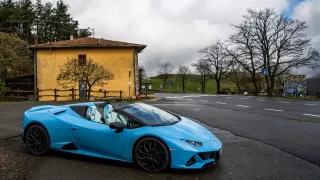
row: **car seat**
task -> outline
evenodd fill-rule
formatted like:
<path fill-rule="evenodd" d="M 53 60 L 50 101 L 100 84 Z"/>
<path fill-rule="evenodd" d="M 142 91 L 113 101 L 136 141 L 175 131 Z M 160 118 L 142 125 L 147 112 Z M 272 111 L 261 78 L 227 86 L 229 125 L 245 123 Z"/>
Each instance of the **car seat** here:
<path fill-rule="evenodd" d="M 87 118 L 92 121 L 100 123 L 103 123 L 101 119 L 102 116 L 97 109 L 97 107 L 93 106 L 89 106 L 87 110 Z"/>
<path fill-rule="evenodd" d="M 114 111 L 113 113 L 113 109 L 112 105 L 107 104 L 104 108 L 104 119 L 107 125 L 108 124 L 113 123 L 113 122 L 117 122 L 117 115 Z"/>

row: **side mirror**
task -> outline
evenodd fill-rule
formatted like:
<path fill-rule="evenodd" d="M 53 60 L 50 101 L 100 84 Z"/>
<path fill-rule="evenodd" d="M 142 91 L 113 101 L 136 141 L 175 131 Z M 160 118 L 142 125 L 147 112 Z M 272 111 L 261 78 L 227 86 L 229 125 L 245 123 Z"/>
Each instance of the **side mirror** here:
<path fill-rule="evenodd" d="M 114 123 L 110 123 L 109 126 L 111 129 L 116 129 L 116 132 L 122 132 L 122 130 L 127 126 L 123 123 L 119 122 L 112 122 Z"/>

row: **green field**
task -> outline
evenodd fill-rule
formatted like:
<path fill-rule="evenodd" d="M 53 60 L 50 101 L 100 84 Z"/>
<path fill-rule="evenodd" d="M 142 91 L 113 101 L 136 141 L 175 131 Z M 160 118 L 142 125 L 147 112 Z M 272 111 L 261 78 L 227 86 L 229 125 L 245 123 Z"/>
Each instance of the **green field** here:
<path fill-rule="evenodd" d="M 173 93 L 182 92 L 182 82 L 181 78 L 175 75 L 173 75 L 167 80 L 166 89 L 164 89 L 160 90 L 160 83 L 163 87 L 163 79 L 161 79 L 157 77 L 151 77 L 149 78 L 152 83 L 152 89 L 155 90 L 159 90 L 162 92 L 173 92 Z M 201 84 L 198 80 L 198 76 L 196 75 L 192 75 L 190 79 L 186 82 L 185 87 L 185 93 L 196 93 L 198 87 L 201 88 Z M 208 79 L 205 90 L 205 93 L 212 94 L 216 93 L 216 84 L 215 80 L 211 79 Z M 221 84 L 221 89 L 226 88 L 230 88 L 230 90 L 235 90 L 236 88 L 235 84 L 232 82 L 226 81 L 222 81 Z M 173 83 L 170 91 L 170 87 L 168 83 L 171 79 Z M 150 80 L 146 79 L 142 81 L 143 83 L 150 82 L 148 81 Z M 178 86 L 181 87 L 179 91 L 177 90 Z"/>

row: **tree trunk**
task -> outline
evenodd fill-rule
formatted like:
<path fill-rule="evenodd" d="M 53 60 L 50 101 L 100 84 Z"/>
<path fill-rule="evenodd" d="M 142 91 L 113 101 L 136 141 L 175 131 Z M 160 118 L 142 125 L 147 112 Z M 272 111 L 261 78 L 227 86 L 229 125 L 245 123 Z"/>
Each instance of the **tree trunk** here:
<path fill-rule="evenodd" d="M 201 90 L 204 95 L 205 91 L 206 80 L 204 75 L 202 78 L 202 84 L 201 82 L 202 88 Z"/>
<path fill-rule="evenodd" d="M 236 83 L 238 91 L 240 92 L 241 91 L 241 87 L 239 82 Z"/>
<path fill-rule="evenodd" d="M 182 89 L 183 87 L 183 92 L 185 92 L 185 82 L 186 81 L 182 80 L 182 87 L 183 85 Z"/>
<path fill-rule="evenodd" d="M 219 94 L 220 90 L 220 80 L 216 80 L 216 84 L 217 90 L 216 88 L 216 93 Z"/>
<path fill-rule="evenodd" d="M 270 92 L 272 97 L 273 95 L 272 91 L 273 92 L 275 82 L 274 77 L 270 77 Z"/>
<path fill-rule="evenodd" d="M 265 75 L 265 82 L 267 86 L 267 90 L 268 96 L 272 96 L 272 92 L 270 91 L 272 91 L 270 87 L 270 85 L 269 76 Z"/>
<path fill-rule="evenodd" d="M 168 79 L 164 79 L 163 89 L 165 89 L 166 85 L 166 80 Z"/>
<path fill-rule="evenodd" d="M 257 84 L 255 75 L 251 74 L 252 83 L 253 83 L 255 90 L 255 95 L 258 95 L 259 93 L 259 88 Z"/>
<path fill-rule="evenodd" d="M 88 88 L 87 99 L 90 100 L 91 90 L 91 86 L 88 86 Z"/>

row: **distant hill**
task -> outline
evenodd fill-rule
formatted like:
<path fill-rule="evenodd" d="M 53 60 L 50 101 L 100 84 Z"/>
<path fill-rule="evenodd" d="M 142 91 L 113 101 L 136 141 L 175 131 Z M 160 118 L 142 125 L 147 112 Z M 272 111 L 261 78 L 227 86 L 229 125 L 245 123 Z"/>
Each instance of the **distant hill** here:
<path fill-rule="evenodd" d="M 152 89 L 155 90 L 160 90 L 160 91 L 165 92 L 170 92 L 170 88 L 169 83 L 170 79 L 173 83 L 171 88 L 171 92 L 178 92 L 182 92 L 182 82 L 180 76 L 176 74 L 170 74 L 169 78 L 167 81 L 166 87 L 165 91 L 162 87 L 161 91 L 160 88 L 160 85 L 163 85 L 163 79 L 160 79 L 161 75 L 156 76 L 154 77 L 150 77 L 146 79 L 141 82 L 149 82 L 149 79 L 148 81 L 149 78 L 151 83 L 152 81 Z M 193 74 L 190 78 L 186 83 L 185 92 L 188 93 L 193 93 L 197 92 L 197 87 L 201 88 L 201 85 L 199 81 L 199 75 Z M 205 89 L 206 93 L 210 93 L 211 94 L 216 93 L 216 84 L 215 80 L 211 79 L 209 79 Z M 230 88 L 230 90 L 236 90 L 236 87 L 234 83 L 229 81 L 222 81 L 221 85 L 221 89 L 224 88 Z M 180 90 L 178 91 L 178 87 L 180 87 Z"/>

